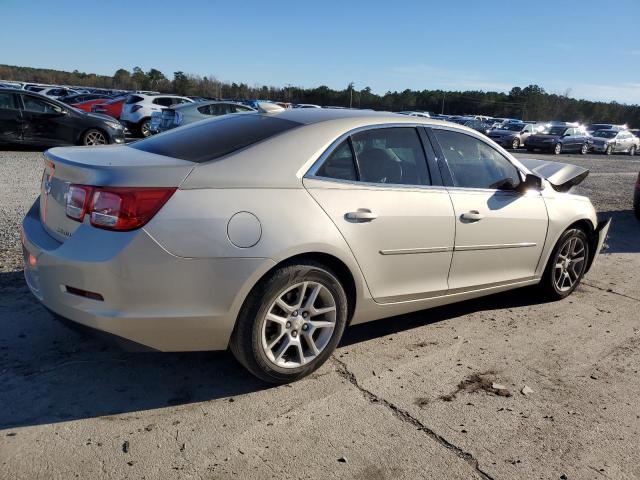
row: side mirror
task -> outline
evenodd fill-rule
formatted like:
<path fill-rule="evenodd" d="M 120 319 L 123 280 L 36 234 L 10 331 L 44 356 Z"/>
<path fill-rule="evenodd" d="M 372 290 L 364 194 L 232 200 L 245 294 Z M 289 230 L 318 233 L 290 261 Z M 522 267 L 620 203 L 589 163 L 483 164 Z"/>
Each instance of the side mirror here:
<path fill-rule="evenodd" d="M 518 189 L 522 192 L 529 190 L 534 190 L 538 191 L 542 190 L 542 178 L 536 175 L 532 174 L 526 174 L 525 179 L 520 185 Z"/>

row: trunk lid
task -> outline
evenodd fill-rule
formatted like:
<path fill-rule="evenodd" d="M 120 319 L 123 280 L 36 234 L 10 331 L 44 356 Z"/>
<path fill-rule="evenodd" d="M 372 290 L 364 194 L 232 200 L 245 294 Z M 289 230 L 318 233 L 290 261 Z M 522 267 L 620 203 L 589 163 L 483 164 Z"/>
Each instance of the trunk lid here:
<path fill-rule="evenodd" d="M 41 183 L 40 210 L 41 222 L 49 234 L 58 241 L 65 242 L 81 224 L 66 216 L 66 194 L 70 184 L 77 184 L 97 186 L 150 187 L 178 187 L 196 164 L 191 162 L 149 153 L 124 146 L 107 146 L 105 147 L 71 147 L 51 149 L 45 152 L 45 167 Z"/>

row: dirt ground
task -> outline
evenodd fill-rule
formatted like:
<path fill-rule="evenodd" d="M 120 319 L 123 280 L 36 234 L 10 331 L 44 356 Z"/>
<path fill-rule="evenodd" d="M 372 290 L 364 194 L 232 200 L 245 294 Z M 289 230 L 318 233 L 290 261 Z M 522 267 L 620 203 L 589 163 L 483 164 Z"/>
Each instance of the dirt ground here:
<path fill-rule="evenodd" d="M 563 302 L 541 303 L 530 288 L 349 328 L 332 359 L 311 377 L 291 385 L 272 387 L 260 383 L 244 371 L 228 353 L 130 353 L 74 331 L 53 320 L 29 292 L 22 279 L 17 225 L 36 196 L 42 166 L 40 152 L 17 151 L 0 153 L 0 479 L 130 478 L 134 479 L 217 478 L 266 479 L 328 478 L 383 479 L 451 478 L 640 479 L 640 224 L 631 213 L 631 196 L 640 161 L 626 156 L 560 156 L 552 159 L 586 165 L 592 172 L 578 191 L 590 196 L 603 217 L 614 217 L 607 252 L 601 255 L 579 289 Z"/>

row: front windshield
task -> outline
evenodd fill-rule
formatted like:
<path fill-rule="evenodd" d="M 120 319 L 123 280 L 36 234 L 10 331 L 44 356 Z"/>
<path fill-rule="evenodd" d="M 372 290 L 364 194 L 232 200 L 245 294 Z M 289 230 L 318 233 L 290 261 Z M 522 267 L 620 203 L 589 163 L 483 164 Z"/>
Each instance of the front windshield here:
<path fill-rule="evenodd" d="M 617 134 L 618 132 L 610 130 L 597 130 L 592 134 L 594 137 L 607 138 L 614 138 Z"/>
<path fill-rule="evenodd" d="M 566 129 L 566 127 L 556 126 L 554 127 L 550 127 L 543 131 L 543 134 L 550 135 L 563 135 Z"/>

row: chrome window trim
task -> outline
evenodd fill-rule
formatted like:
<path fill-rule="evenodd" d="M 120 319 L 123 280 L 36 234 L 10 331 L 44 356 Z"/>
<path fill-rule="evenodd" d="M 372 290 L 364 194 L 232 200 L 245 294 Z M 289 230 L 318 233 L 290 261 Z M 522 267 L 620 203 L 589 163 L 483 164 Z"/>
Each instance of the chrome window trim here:
<path fill-rule="evenodd" d="M 434 187 L 443 188 L 439 185 L 401 184 L 387 184 L 338 179 L 328 177 L 324 177 L 316 174 L 324 162 L 342 142 L 351 136 L 359 132 L 377 129 L 402 127 L 416 129 L 430 126 L 430 124 L 422 123 L 414 123 L 408 122 L 406 123 L 395 123 L 375 124 L 364 126 L 354 128 L 340 135 L 337 139 L 333 141 L 311 166 L 303 176 L 303 178 L 314 179 L 324 181 L 332 181 L 357 185 L 366 185 L 378 188 L 382 187 L 407 188 L 417 188 Z M 422 147 L 422 139 L 416 130 L 421 145 Z M 427 161 L 427 154 L 425 151 L 425 161 Z M 429 172 L 430 181 L 431 179 L 431 173 Z M 427 162 L 427 171 L 429 171 Z"/>

